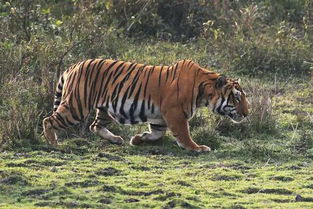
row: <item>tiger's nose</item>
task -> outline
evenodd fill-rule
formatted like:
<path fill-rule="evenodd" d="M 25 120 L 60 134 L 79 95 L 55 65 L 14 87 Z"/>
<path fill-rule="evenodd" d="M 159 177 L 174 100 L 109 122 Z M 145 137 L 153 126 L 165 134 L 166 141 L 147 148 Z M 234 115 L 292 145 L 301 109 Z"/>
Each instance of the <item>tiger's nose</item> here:
<path fill-rule="evenodd" d="M 249 113 L 248 111 L 246 112 L 244 112 L 242 113 L 243 117 L 247 117 Z"/>

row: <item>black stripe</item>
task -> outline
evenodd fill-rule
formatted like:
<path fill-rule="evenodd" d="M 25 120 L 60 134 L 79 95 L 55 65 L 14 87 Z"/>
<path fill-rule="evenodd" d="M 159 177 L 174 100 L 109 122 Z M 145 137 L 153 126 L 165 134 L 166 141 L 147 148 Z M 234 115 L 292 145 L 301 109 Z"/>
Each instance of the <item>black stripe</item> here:
<path fill-rule="evenodd" d="M 103 75 L 101 82 L 101 84 L 99 90 L 98 95 L 96 99 L 96 102 L 98 102 L 101 95 L 101 99 L 102 97 L 103 99 L 103 94 L 105 94 L 108 90 L 107 88 L 108 84 L 111 80 L 112 74 L 113 76 L 113 71 L 112 71 L 107 78 L 106 82 L 105 83 L 105 84 L 103 88 L 104 79 L 105 75 Z M 115 65 L 110 64 L 112 65 L 108 66 L 110 67 L 106 69 L 106 73 L 107 72 Z M 102 94 L 101 93 L 101 91 L 103 91 Z"/>
<path fill-rule="evenodd" d="M 139 116 L 142 122 L 146 122 L 147 120 L 147 118 L 145 114 L 145 100 L 143 100 L 142 103 L 140 112 Z"/>
<path fill-rule="evenodd" d="M 53 114 L 52 116 L 48 118 L 49 122 L 53 129 L 58 130 L 58 128 L 53 125 L 52 121 L 53 120 L 51 119 L 56 120 L 54 119 L 53 118 Z"/>
<path fill-rule="evenodd" d="M 162 71 L 164 66 L 161 66 L 161 67 L 159 75 L 159 88 L 161 84 L 161 79 Z"/>
<path fill-rule="evenodd" d="M 56 92 L 55 97 L 57 99 L 61 97 L 62 96 L 62 92 Z"/>
<path fill-rule="evenodd" d="M 73 73 L 69 74 L 68 78 L 67 79 L 67 87 L 66 91 L 63 92 L 69 92 L 67 91 L 72 90 L 76 80 L 75 81 L 75 77 L 77 73 L 77 72 L 74 71 Z"/>
<path fill-rule="evenodd" d="M 124 67 L 125 62 L 122 61 L 122 63 L 120 63 L 114 71 L 113 77 L 114 76 L 115 76 L 119 71 L 122 67 Z"/>
<path fill-rule="evenodd" d="M 61 101 L 59 100 L 55 100 L 54 105 L 55 105 L 59 106 Z"/>
<path fill-rule="evenodd" d="M 55 112 L 58 114 L 54 115 L 55 116 L 55 120 L 54 120 L 58 125 L 60 127 L 64 129 L 68 126 L 67 125 L 65 121 L 63 119 L 59 114 L 60 113 Z"/>
<path fill-rule="evenodd" d="M 124 85 L 125 80 L 124 82 L 124 80 L 117 85 L 116 86 L 112 94 L 112 98 L 114 99 L 112 101 L 112 105 L 115 113 L 116 110 L 116 107 L 118 103 L 119 97 L 120 99 L 119 95 Z"/>
<path fill-rule="evenodd" d="M 75 105 L 73 103 L 73 99 L 74 95 L 72 94 L 71 94 L 68 101 L 69 101 L 69 103 L 68 106 L 67 105 L 63 105 L 63 107 L 64 107 L 71 112 L 72 117 L 76 120 L 78 121 L 82 121 L 78 118 L 80 117 L 77 115 Z M 72 107 L 74 108 L 70 108 L 68 107 L 69 106 Z"/>
<path fill-rule="evenodd" d="M 195 84 L 198 74 L 199 71 L 197 71 L 194 76 L 193 87 L 192 85 L 191 99 L 190 116 L 191 115 L 193 115 L 193 105 L 194 91 L 193 90 L 195 86 Z"/>
<path fill-rule="evenodd" d="M 100 87 L 101 87 L 99 90 L 100 90 L 98 95 L 97 98 L 97 102 L 101 96 L 101 98 L 102 98 L 106 97 L 109 90 L 109 88 L 107 88 L 108 84 L 110 81 L 110 79 L 112 75 L 112 72 L 108 77 L 105 83 L 103 88 L 102 89 L 102 85 L 104 82 L 102 82 Z M 102 94 L 100 94 L 101 90 L 103 90 Z M 110 96 L 109 94 L 108 96 Z"/>
<path fill-rule="evenodd" d="M 148 71 L 147 69 L 142 69 L 144 70 L 143 77 L 143 79 L 146 75 Z"/>
<path fill-rule="evenodd" d="M 169 72 L 171 67 L 168 67 L 166 73 L 166 81 L 167 81 L 169 76 Z"/>
<path fill-rule="evenodd" d="M 108 67 L 108 68 L 105 69 L 101 79 L 101 83 L 98 94 L 95 94 L 96 99 L 95 100 L 96 103 L 99 103 L 99 99 L 101 98 L 105 98 L 104 93 L 106 96 L 107 91 L 108 91 L 107 87 L 113 73 L 113 71 L 109 73 L 111 74 L 107 77 L 108 72 L 111 70 L 118 61 L 115 61 L 111 63 Z M 106 78 L 106 80 L 105 85 L 104 83 L 104 79 Z M 98 72 L 102 71 L 100 70 L 100 68 Z M 103 83 L 104 85 L 104 87 L 103 88 Z"/>
<path fill-rule="evenodd" d="M 91 71 L 91 78 L 92 78 L 92 75 L 94 75 L 94 72 L 96 68 L 97 74 L 95 75 L 98 75 L 99 68 L 100 70 L 102 66 L 103 65 L 105 60 L 103 59 L 99 61 L 94 65 L 94 66 Z M 97 77 L 94 78 L 94 79 L 89 79 L 89 82 L 88 84 L 89 86 L 91 82 L 96 83 L 94 82 Z"/>
<path fill-rule="evenodd" d="M 150 80 L 150 77 L 154 69 L 154 65 L 152 69 L 151 68 L 148 74 L 145 86 L 144 91 L 144 97 L 145 99 L 147 88 L 147 86 Z"/>
<path fill-rule="evenodd" d="M 97 94 L 100 94 L 100 91 L 97 91 L 96 88 L 98 81 L 98 77 L 101 71 L 102 67 L 105 62 L 105 60 L 101 60 L 97 66 L 97 68 L 95 78 L 94 78 L 90 88 L 91 96 L 89 98 L 89 108 L 93 107 L 95 103 L 99 103 L 97 102 L 99 101 L 95 100 Z M 104 75 L 103 77 L 102 81 L 104 79 Z"/>
<path fill-rule="evenodd" d="M 150 109 L 151 103 L 151 95 L 149 95 L 148 100 L 148 109 Z"/>
<path fill-rule="evenodd" d="M 126 71 L 127 71 L 127 73 L 121 82 L 127 81 L 129 78 L 131 74 L 136 68 L 137 64 L 136 63 L 132 63 Z"/>
<path fill-rule="evenodd" d="M 116 110 L 116 106 L 117 108 L 118 101 L 120 97 L 120 93 L 123 87 L 125 82 L 129 77 L 129 75 L 126 79 L 126 76 L 125 76 L 122 81 L 120 81 L 118 85 L 117 85 L 113 91 L 111 99 L 112 98 L 113 98 L 112 101 L 112 105 L 115 113 Z M 126 98 L 125 97 L 124 101 L 121 102 L 121 106 L 123 106 Z M 135 64 L 131 64 L 128 68 L 127 70 L 133 66 L 131 65 L 133 65 Z M 127 95 L 129 88 L 127 88 L 126 95 Z M 124 113 L 123 107 L 122 110 Z"/>
<path fill-rule="evenodd" d="M 140 85 L 134 99 L 134 101 L 132 105 L 134 105 L 134 109 L 138 108 L 137 107 L 138 102 L 140 93 L 141 93 L 142 84 L 140 84 Z"/>
<path fill-rule="evenodd" d="M 111 103 L 114 110 L 114 112 L 116 112 L 116 108 L 118 99 L 117 95 L 118 93 L 119 85 L 116 85 L 111 96 Z"/>
<path fill-rule="evenodd" d="M 78 79 L 76 80 L 77 82 L 75 90 L 76 96 L 75 94 L 77 103 L 79 114 L 80 112 L 80 117 L 82 121 L 84 118 L 83 111 L 83 107 L 81 101 L 80 94 L 80 90 L 79 86 L 82 74 L 82 70 L 86 61 L 85 62 L 84 61 L 80 67 L 79 72 Z"/>
<path fill-rule="evenodd" d="M 94 65 L 90 73 L 90 78 L 88 84 L 89 88 L 90 87 L 89 92 L 88 105 L 90 111 L 94 105 L 96 101 L 95 102 L 96 91 L 97 90 L 95 90 L 98 78 L 100 71 L 100 70 L 105 62 L 103 59 L 101 60 L 95 64 Z M 96 73 L 95 71 L 96 69 Z"/>
<path fill-rule="evenodd" d="M 87 95 L 87 91 L 88 87 L 87 82 L 88 84 L 88 80 L 90 80 L 89 75 L 91 70 L 90 69 L 91 64 L 92 64 L 95 59 L 92 59 L 89 63 L 85 69 L 85 80 L 83 88 L 84 86 L 84 102 L 86 107 L 87 105 L 87 96 L 90 96 L 88 97 L 92 96 L 89 94 Z M 95 67 L 95 63 L 93 67 L 93 68 Z"/>
<path fill-rule="evenodd" d="M 121 102 L 120 111 L 119 109 L 120 114 L 122 114 L 127 120 L 128 118 L 128 117 L 124 110 L 124 106 L 127 96 L 129 89 L 130 88 L 128 88 L 122 98 Z"/>
<path fill-rule="evenodd" d="M 150 123 L 150 126 L 153 127 L 163 128 L 167 128 L 167 125 L 165 124 L 154 124 Z"/>
<path fill-rule="evenodd" d="M 130 93 L 129 92 L 128 98 L 130 98 L 132 96 L 133 92 L 135 89 L 135 87 L 138 85 L 136 85 L 138 81 L 140 76 L 140 73 L 139 68 L 138 70 L 131 85 L 130 84 L 131 88 Z"/>
<path fill-rule="evenodd" d="M 134 100 L 131 106 L 129 111 L 130 115 L 130 119 L 132 124 L 138 123 L 134 120 L 134 111 L 136 110 L 138 102 L 139 97 L 141 90 L 142 85 L 141 83 L 136 94 L 134 98 Z"/>
<path fill-rule="evenodd" d="M 53 121 L 56 123 L 57 127 L 56 126 L 52 126 L 55 127 L 56 130 L 65 129 L 67 128 L 63 126 L 62 126 L 59 121 L 58 121 L 55 117 Z"/>
<path fill-rule="evenodd" d="M 57 88 L 58 91 L 62 91 L 63 87 L 63 83 L 60 83 L 59 81 Z"/>
<path fill-rule="evenodd" d="M 176 73 L 178 67 L 178 63 L 173 71 L 173 77 L 172 75 L 173 79 L 172 77 L 172 83 L 174 81 Z M 185 61 L 185 59 L 182 64 L 182 67 L 183 65 Z"/>
<path fill-rule="evenodd" d="M 115 61 L 113 62 L 109 65 L 105 71 L 104 76 L 106 76 L 109 72 L 111 68 L 112 70 L 112 67 L 119 61 Z"/>
<path fill-rule="evenodd" d="M 112 86 L 118 78 L 122 73 L 125 67 L 125 62 L 124 62 L 119 66 L 118 67 L 115 71 L 113 75 L 114 77 L 112 82 Z"/>
<path fill-rule="evenodd" d="M 222 112 L 221 113 L 221 109 L 223 102 L 224 104 L 225 99 L 223 97 L 221 98 L 222 100 L 219 106 L 218 106 L 216 111 L 220 114 L 222 115 L 226 115 Z"/>
<path fill-rule="evenodd" d="M 63 107 L 67 109 L 67 110 L 71 112 L 71 115 L 75 121 L 80 121 L 79 117 L 77 115 L 73 110 L 75 109 L 73 108 L 68 108 L 70 107 L 67 105 L 63 105 Z M 72 105 L 69 106 L 73 107 Z M 69 101 L 71 101 L 70 99 Z"/>
<path fill-rule="evenodd" d="M 192 68 L 192 66 L 196 63 L 191 61 L 190 62 L 188 65 L 190 65 L 191 62 L 191 66 L 188 68 Z"/>
<path fill-rule="evenodd" d="M 105 100 L 106 104 L 105 107 L 108 108 L 109 108 L 109 95 L 105 97 L 107 98 Z"/>

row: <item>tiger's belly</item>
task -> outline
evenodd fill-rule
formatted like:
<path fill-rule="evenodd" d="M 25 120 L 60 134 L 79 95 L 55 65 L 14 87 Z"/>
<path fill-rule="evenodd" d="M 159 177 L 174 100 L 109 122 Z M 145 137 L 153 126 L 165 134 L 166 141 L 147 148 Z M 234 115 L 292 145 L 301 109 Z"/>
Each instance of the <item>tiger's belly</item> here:
<path fill-rule="evenodd" d="M 120 100 L 115 103 L 113 102 L 109 104 L 108 108 L 108 112 L 112 117 L 114 120 L 121 124 L 138 124 L 148 122 L 148 123 L 159 124 L 164 124 L 164 121 L 159 108 L 152 103 L 144 100 L 142 101 L 137 101 L 137 102 L 129 99 L 129 100 L 124 101 L 120 101 Z"/>

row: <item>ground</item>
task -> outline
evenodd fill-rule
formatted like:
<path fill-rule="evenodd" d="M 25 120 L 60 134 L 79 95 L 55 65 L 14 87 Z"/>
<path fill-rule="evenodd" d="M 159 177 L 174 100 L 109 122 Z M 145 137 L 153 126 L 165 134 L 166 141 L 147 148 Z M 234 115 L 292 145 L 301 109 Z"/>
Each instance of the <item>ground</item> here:
<path fill-rule="evenodd" d="M 313 164 L 299 159 L 284 163 L 275 162 L 269 158 L 268 161 L 264 161 L 234 157 L 223 157 L 223 152 L 217 150 L 210 153 L 200 154 L 184 151 L 179 148 L 167 138 L 168 142 L 159 142 L 155 145 L 146 145 L 136 148 L 125 145 L 121 147 L 104 143 L 99 151 L 91 153 L 87 150 L 92 146 L 85 139 L 75 138 L 68 140 L 65 146 L 56 149 L 46 148 L 36 151 L 19 153 L 7 152 L 1 153 L 0 168 L 0 208 L 7 208 L 146 208 L 301 208 L 313 208 L 312 192 L 313 188 Z"/>

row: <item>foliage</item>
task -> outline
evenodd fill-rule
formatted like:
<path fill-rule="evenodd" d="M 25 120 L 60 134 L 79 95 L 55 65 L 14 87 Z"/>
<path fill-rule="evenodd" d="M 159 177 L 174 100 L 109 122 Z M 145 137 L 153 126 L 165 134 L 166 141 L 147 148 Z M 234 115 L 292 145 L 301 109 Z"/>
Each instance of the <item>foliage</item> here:
<path fill-rule="evenodd" d="M 38 144 L 39 141 L 38 134 L 40 134 L 39 124 L 41 123 L 41 119 L 43 115 L 45 104 L 47 97 L 46 92 L 41 86 L 37 86 L 36 83 L 29 79 L 18 83 L 20 84 L 17 87 L 15 82 L 11 82 L 2 87 L 0 92 L 0 96 L 2 99 L 0 102 L 0 139 L 1 147 L 9 148 L 16 147 L 20 147 L 29 146 L 32 144 Z"/>

